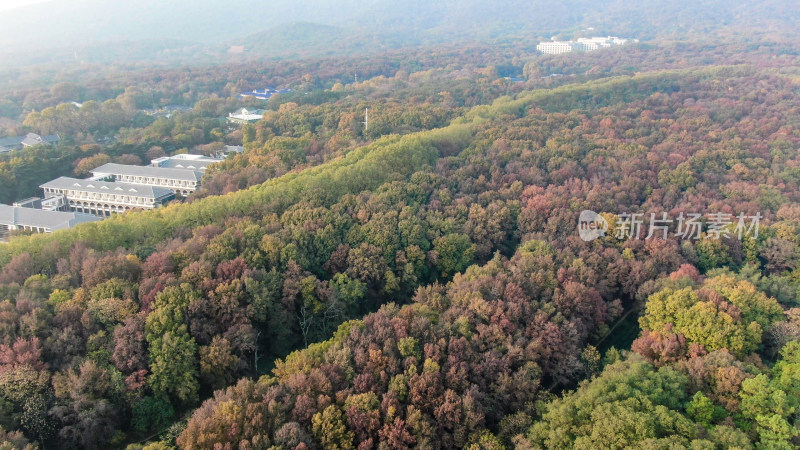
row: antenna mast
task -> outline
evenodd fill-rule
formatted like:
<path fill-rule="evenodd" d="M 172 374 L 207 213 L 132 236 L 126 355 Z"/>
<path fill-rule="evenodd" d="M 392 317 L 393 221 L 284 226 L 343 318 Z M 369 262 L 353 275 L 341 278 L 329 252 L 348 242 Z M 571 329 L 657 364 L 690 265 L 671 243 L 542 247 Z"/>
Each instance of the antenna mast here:
<path fill-rule="evenodd" d="M 366 108 L 365 111 L 365 120 L 366 121 L 362 122 L 365 126 L 365 131 L 368 130 L 369 119 L 368 116 L 368 108 Z"/>

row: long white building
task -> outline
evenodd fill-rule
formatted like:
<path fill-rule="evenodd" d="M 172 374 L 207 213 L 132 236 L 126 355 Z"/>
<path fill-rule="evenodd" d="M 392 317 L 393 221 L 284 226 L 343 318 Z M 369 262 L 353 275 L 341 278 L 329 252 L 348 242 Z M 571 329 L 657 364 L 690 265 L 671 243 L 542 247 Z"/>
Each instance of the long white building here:
<path fill-rule="evenodd" d="M 560 54 L 572 52 L 586 52 L 614 46 L 623 45 L 627 43 L 629 39 L 608 36 L 604 37 L 580 38 L 575 41 L 561 41 L 541 42 L 536 46 L 537 50 L 545 54 Z"/>
<path fill-rule="evenodd" d="M 107 216 L 133 209 L 151 209 L 160 207 L 173 198 L 175 194 L 172 190 L 160 187 L 118 182 L 110 182 L 87 179 L 78 179 L 67 177 L 61 177 L 39 186 L 43 189 L 46 198 L 63 196 L 67 205 L 71 211 L 86 213 L 101 216 Z"/>
<path fill-rule="evenodd" d="M 573 51 L 573 47 L 571 41 L 555 41 L 551 42 L 540 42 L 536 47 L 539 52 L 546 54 L 561 54 L 571 52 Z"/>
<path fill-rule="evenodd" d="M 184 196 L 188 195 L 199 187 L 204 173 L 200 170 L 195 170 L 187 168 L 178 168 L 126 165 L 113 163 L 109 163 L 92 170 L 93 179 L 112 181 L 145 186 L 158 187 L 168 189 L 177 194 Z"/>
<path fill-rule="evenodd" d="M 9 231 L 20 230 L 25 230 L 43 233 L 49 233 L 59 229 L 69 228 L 81 223 L 100 220 L 100 218 L 92 215 L 75 212 L 69 212 L 51 211 L 19 206 L 11 206 L 0 203 L 0 236 L 7 234 Z"/>

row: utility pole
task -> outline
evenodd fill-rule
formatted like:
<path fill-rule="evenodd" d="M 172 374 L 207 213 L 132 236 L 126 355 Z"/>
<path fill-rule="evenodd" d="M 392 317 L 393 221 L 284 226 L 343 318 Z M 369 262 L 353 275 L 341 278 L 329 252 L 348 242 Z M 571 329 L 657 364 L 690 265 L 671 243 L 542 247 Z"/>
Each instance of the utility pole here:
<path fill-rule="evenodd" d="M 362 122 L 365 126 L 365 131 L 368 130 L 369 119 L 368 116 L 368 108 L 366 108 L 365 111 L 365 120 L 366 121 Z"/>

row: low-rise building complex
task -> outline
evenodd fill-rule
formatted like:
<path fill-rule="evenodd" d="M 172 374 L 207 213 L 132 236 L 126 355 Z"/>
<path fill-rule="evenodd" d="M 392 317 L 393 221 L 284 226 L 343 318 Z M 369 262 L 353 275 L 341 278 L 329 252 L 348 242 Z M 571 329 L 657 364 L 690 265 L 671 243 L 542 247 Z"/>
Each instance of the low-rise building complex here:
<path fill-rule="evenodd" d="M 101 216 L 107 216 L 133 209 L 151 209 L 160 207 L 173 198 L 175 194 L 172 190 L 160 187 L 118 182 L 110 182 L 88 179 L 78 179 L 67 177 L 61 177 L 40 186 L 49 200 L 55 197 L 63 197 L 69 210 Z"/>
<path fill-rule="evenodd" d="M 154 159 L 149 166 L 139 166 L 110 163 L 98 167 L 92 171 L 92 178 L 84 179 L 61 177 L 40 186 L 44 193 L 44 198 L 32 198 L 15 203 L 15 206 L 22 206 L 40 211 L 57 212 L 79 212 L 103 217 L 133 209 L 151 209 L 160 207 L 173 199 L 176 195 L 187 196 L 197 189 L 208 166 L 222 160 L 200 155 L 184 154 Z"/>

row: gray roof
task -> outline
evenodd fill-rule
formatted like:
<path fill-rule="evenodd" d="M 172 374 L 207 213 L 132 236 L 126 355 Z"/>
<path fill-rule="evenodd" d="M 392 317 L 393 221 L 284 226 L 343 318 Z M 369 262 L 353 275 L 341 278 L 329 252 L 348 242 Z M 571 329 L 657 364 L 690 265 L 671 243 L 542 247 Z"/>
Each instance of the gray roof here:
<path fill-rule="evenodd" d="M 21 142 L 21 145 L 25 147 L 43 144 L 49 145 L 50 144 L 57 143 L 59 139 L 59 135 L 53 135 L 41 136 L 37 134 L 33 133 L 28 133 Z"/>
<path fill-rule="evenodd" d="M 45 142 L 41 136 L 31 133 L 29 133 L 21 142 L 22 145 L 26 147 L 28 146 L 32 146 L 41 144 L 45 143 Z"/>
<path fill-rule="evenodd" d="M 0 147 L 3 147 L 7 149 L 19 149 L 24 147 L 42 144 L 53 144 L 58 142 L 60 138 L 58 134 L 42 136 L 34 133 L 29 133 L 24 136 L 19 136 L 0 138 Z"/>
<path fill-rule="evenodd" d="M 73 212 L 68 212 L 52 211 L 22 207 L 18 207 L 0 204 L 0 224 L 11 226 L 28 226 L 44 228 L 48 229 L 52 231 L 64 228 L 69 228 L 80 223 L 101 220 L 101 218 L 93 215 Z"/>
<path fill-rule="evenodd" d="M 91 171 L 94 176 L 115 175 L 139 176 L 164 178 L 185 181 L 192 181 L 199 182 L 203 176 L 202 172 L 187 169 L 177 168 L 170 168 L 147 166 L 137 166 L 112 163 L 107 163 Z M 191 161 L 183 161 L 188 164 Z"/>
<path fill-rule="evenodd" d="M 124 194 L 132 196 L 158 199 L 173 195 L 173 191 L 161 187 L 135 184 L 115 182 L 110 182 L 71 178 L 69 177 L 61 177 L 41 185 L 42 188 L 60 189 L 58 190 L 69 189 L 86 192 L 107 193 Z"/>
<path fill-rule="evenodd" d="M 197 171 L 204 171 L 210 165 L 221 161 L 219 160 L 188 160 L 174 159 L 170 158 L 160 163 L 159 168 L 170 169 L 179 169 Z"/>

